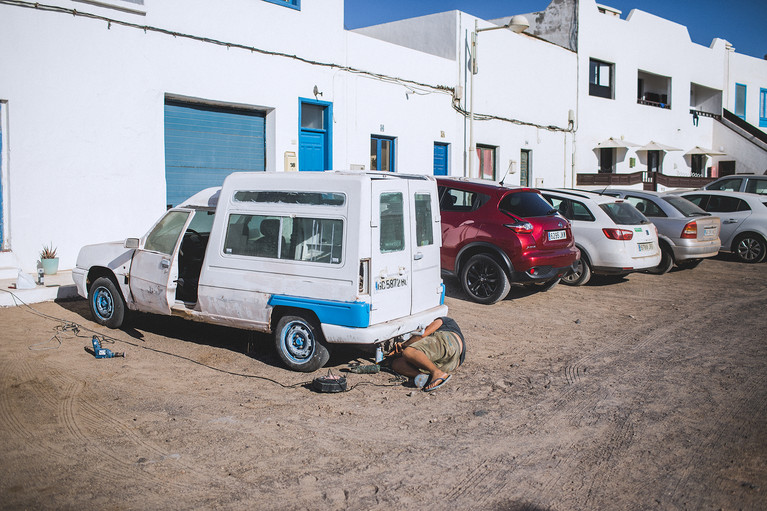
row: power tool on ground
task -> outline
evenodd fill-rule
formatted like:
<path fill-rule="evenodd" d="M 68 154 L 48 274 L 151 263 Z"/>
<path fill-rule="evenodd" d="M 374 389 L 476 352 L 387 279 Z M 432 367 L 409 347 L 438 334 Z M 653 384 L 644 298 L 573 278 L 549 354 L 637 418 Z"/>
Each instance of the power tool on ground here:
<path fill-rule="evenodd" d="M 96 358 L 100 359 L 104 358 L 125 357 L 124 352 L 114 352 L 106 348 L 102 348 L 101 344 L 97 336 L 93 336 L 92 340 L 93 348 L 93 353 Z"/>

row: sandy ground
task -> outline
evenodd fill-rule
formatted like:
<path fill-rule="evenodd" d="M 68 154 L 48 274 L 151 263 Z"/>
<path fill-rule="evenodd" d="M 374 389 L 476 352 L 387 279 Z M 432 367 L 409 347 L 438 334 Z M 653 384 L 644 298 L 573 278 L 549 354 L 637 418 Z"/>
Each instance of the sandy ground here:
<path fill-rule="evenodd" d="M 85 301 L 41 304 L 0 310 L 0 508 L 7 509 L 427 509 L 552 510 L 617 509 L 764 509 L 767 505 L 767 356 L 766 343 L 767 264 L 747 265 L 719 258 L 703 262 L 698 268 L 659 276 L 636 274 L 617 282 L 600 279 L 579 289 L 560 285 L 543 294 L 514 289 L 509 299 L 490 307 L 467 302 L 456 282 L 447 280 L 449 313 L 461 325 L 470 345 L 467 361 L 442 390 L 427 394 L 402 385 L 388 374 L 348 375 L 351 391 L 341 394 L 317 394 L 302 384 L 314 376 L 283 370 L 267 336 L 143 314 L 127 330 L 109 331 L 92 323 Z M 86 352 L 91 334 L 60 329 L 57 317 L 122 339 L 105 347 L 127 353 L 127 357 L 99 361 Z M 328 365 L 339 374 L 352 362 L 370 360 L 362 350 L 347 349 L 336 352 Z"/>

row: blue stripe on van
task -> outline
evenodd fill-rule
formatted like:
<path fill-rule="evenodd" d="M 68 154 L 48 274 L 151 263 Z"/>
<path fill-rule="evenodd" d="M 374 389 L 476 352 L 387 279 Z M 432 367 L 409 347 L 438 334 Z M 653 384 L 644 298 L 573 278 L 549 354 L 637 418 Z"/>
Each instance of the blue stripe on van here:
<path fill-rule="evenodd" d="M 355 328 L 367 328 L 370 324 L 370 311 L 369 304 L 365 302 L 342 302 L 319 300 L 314 299 L 277 295 L 272 295 L 268 303 L 271 307 L 280 306 L 285 306 L 310 310 L 316 314 L 320 322 L 322 323 Z"/>

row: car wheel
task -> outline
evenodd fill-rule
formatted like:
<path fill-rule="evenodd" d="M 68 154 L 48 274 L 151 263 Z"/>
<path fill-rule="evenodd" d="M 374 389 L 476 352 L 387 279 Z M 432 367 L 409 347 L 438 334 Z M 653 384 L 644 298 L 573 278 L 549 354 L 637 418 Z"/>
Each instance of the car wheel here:
<path fill-rule="evenodd" d="M 562 283 L 571 286 L 581 286 L 585 284 L 590 280 L 592 273 L 588 262 L 581 258 L 576 262 L 576 266 L 574 270 L 561 278 Z"/>
<path fill-rule="evenodd" d="M 733 251 L 739 261 L 747 263 L 758 263 L 762 261 L 767 253 L 767 246 L 764 240 L 759 235 L 751 233 L 746 233 L 737 237 L 733 244 Z"/>
<path fill-rule="evenodd" d="M 702 259 L 688 259 L 690 260 L 686 260 L 678 262 L 677 265 L 680 269 L 693 269 L 697 267 L 702 261 Z"/>
<path fill-rule="evenodd" d="M 659 275 L 665 274 L 673 268 L 674 264 L 674 259 L 671 250 L 662 245 L 661 250 L 661 258 L 660 263 L 656 267 L 648 269 L 648 273 Z"/>
<path fill-rule="evenodd" d="M 123 323 L 126 311 L 126 306 L 121 294 L 112 280 L 106 277 L 99 277 L 94 281 L 89 290 L 89 295 L 88 299 L 91 312 L 95 321 L 101 325 L 114 329 L 119 328 Z"/>
<path fill-rule="evenodd" d="M 460 280 L 464 290 L 474 302 L 485 304 L 493 304 L 506 297 L 510 289 L 510 282 L 504 270 L 494 258 L 485 254 L 478 254 L 471 257 L 462 268 Z"/>
<path fill-rule="evenodd" d="M 280 319 L 275 330 L 275 343 L 278 354 L 284 363 L 291 369 L 303 372 L 311 372 L 323 367 L 328 360 L 330 355 L 329 351 L 325 345 L 321 330 L 315 322 L 301 316 L 293 315 L 286 315 Z"/>

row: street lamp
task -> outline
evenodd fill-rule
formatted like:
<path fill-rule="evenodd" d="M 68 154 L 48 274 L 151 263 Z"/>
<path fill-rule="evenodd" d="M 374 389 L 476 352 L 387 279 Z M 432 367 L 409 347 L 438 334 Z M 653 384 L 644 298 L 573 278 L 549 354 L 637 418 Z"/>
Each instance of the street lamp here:
<path fill-rule="evenodd" d="M 469 168 L 468 177 L 473 177 L 473 161 L 476 154 L 476 149 L 474 141 L 474 75 L 478 73 L 477 58 L 477 37 L 480 32 L 502 29 L 509 29 L 516 33 L 521 33 L 529 27 L 529 23 L 525 17 L 521 15 L 516 15 L 511 17 L 507 24 L 499 26 L 494 26 L 480 29 L 478 26 L 478 19 L 475 17 L 475 28 L 471 35 L 471 66 L 470 89 L 470 113 Z"/>

